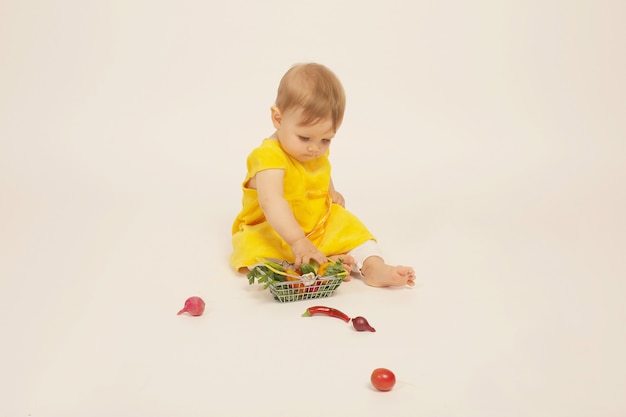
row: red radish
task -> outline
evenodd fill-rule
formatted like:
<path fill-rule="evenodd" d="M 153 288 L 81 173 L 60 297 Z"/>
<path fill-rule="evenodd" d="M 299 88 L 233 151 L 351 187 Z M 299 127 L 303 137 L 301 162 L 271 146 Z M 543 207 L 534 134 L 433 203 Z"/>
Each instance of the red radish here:
<path fill-rule="evenodd" d="M 199 316 L 203 314 L 205 307 L 205 303 L 201 297 L 193 296 L 188 298 L 185 302 L 184 307 L 176 315 L 180 315 L 186 312 L 193 316 Z"/>
<path fill-rule="evenodd" d="M 367 320 L 363 317 L 362 316 L 358 316 L 352 319 L 352 321 L 353 327 L 358 331 L 366 331 L 375 332 L 376 330 L 372 327 L 370 325 Z"/>

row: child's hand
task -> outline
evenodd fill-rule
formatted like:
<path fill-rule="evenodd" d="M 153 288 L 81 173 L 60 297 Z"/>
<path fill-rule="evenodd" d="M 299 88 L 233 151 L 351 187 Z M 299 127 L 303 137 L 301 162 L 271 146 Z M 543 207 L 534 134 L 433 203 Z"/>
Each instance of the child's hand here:
<path fill-rule="evenodd" d="M 308 238 L 303 237 L 292 244 L 291 248 L 293 253 L 295 257 L 294 263 L 294 267 L 297 268 L 303 263 L 309 263 L 311 259 L 315 260 L 320 265 L 327 261 L 327 257 L 323 253 L 318 250 Z"/>
<path fill-rule="evenodd" d="M 342 194 L 334 190 L 330 190 L 330 196 L 332 200 L 332 202 L 341 206 L 345 208 L 345 200 Z"/>

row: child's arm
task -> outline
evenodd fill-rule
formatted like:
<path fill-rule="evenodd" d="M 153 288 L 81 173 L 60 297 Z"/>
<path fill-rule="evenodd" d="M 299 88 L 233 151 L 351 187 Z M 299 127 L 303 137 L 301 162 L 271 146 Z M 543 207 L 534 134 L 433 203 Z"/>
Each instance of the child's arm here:
<path fill-rule="evenodd" d="M 297 221 L 288 203 L 284 197 L 284 190 L 283 186 L 284 174 L 284 170 L 280 169 L 269 169 L 258 172 L 255 177 L 256 188 L 258 193 L 259 203 L 268 222 L 273 228 L 290 246 L 295 257 L 294 263 L 297 268 L 302 263 L 307 263 L 312 259 L 321 264 L 326 261 L 326 256 L 316 248 L 306 236 Z"/>
<path fill-rule="evenodd" d="M 331 197 L 333 203 L 334 203 L 338 204 L 345 208 L 345 200 L 342 194 L 336 191 L 333 183 L 332 178 L 331 178 L 329 186 L 329 193 Z"/>

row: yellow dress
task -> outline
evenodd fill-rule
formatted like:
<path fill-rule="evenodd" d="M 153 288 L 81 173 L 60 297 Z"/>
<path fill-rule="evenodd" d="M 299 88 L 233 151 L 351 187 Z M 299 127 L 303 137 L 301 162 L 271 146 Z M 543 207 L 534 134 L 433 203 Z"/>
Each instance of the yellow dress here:
<path fill-rule="evenodd" d="M 258 258 L 275 258 L 292 262 L 294 258 L 290 246 L 275 232 L 266 219 L 259 205 L 257 191 L 247 187 L 248 181 L 260 171 L 268 169 L 284 169 L 284 196 L 291 207 L 296 219 L 307 236 L 318 249 L 327 256 L 344 254 L 368 240 L 376 239 L 358 218 L 340 205 L 332 203 L 329 192 L 331 166 L 327 155 L 302 163 L 292 158 L 284 152 L 277 141 L 270 139 L 265 139 L 262 144 L 251 152 L 247 160 L 247 174 L 242 185 L 243 194 L 241 211 L 237 216 L 232 226 L 232 237 L 233 251 L 230 261 L 235 270 L 258 263 Z"/>

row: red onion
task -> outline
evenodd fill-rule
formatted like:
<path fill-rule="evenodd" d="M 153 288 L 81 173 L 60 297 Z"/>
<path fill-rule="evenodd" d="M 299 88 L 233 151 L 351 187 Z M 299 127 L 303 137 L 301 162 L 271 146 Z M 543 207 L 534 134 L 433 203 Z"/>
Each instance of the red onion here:
<path fill-rule="evenodd" d="M 193 316 L 199 316 L 203 314 L 205 307 L 205 303 L 201 297 L 193 296 L 188 298 L 185 302 L 184 307 L 176 314 L 180 315 L 186 312 Z"/>
<path fill-rule="evenodd" d="M 372 327 L 370 325 L 367 320 L 363 317 L 362 316 L 358 316 L 354 318 L 352 318 L 352 323 L 354 328 L 358 331 L 366 331 L 375 332 L 376 330 Z"/>

